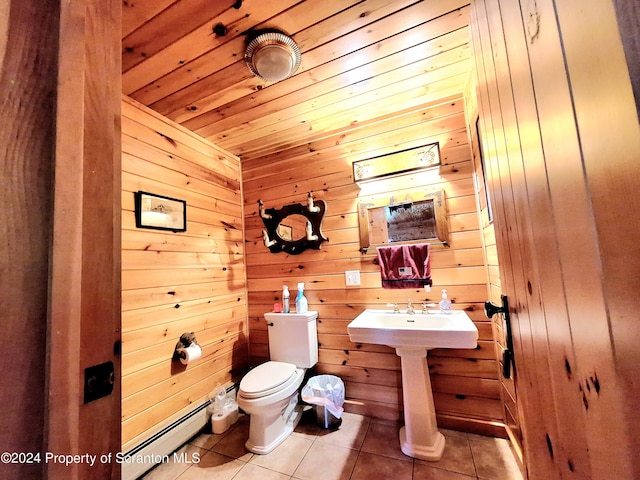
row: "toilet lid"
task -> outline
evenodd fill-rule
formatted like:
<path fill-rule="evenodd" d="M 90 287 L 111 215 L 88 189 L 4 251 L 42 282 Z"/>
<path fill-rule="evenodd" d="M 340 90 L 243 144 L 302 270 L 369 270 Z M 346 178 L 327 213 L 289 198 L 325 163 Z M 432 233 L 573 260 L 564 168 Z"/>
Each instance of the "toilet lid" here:
<path fill-rule="evenodd" d="M 278 390 L 283 386 L 295 380 L 295 374 L 297 367 L 293 364 L 273 361 L 269 361 L 256 367 L 245 375 L 241 381 L 240 388 L 243 396 L 247 398 L 255 398 L 267 395 Z"/>

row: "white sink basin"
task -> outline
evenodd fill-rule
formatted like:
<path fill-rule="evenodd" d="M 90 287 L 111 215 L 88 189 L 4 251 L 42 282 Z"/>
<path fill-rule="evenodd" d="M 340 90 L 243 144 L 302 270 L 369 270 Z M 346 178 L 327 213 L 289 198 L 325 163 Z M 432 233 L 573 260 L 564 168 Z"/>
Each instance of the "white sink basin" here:
<path fill-rule="evenodd" d="M 401 357 L 404 416 L 405 424 L 399 432 L 401 450 L 408 456 L 429 461 L 438 461 L 442 457 L 445 444 L 444 436 L 437 430 L 436 416 L 427 361 L 427 351 L 436 348 L 477 348 L 478 330 L 466 313 L 457 309 L 448 314 L 442 314 L 437 311 L 429 311 L 425 314 L 417 314 L 395 313 L 390 310 L 367 309 L 356 317 L 347 327 L 351 342 L 381 344 L 395 347 L 397 355 Z"/>
<path fill-rule="evenodd" d="M 390 310 L 367 309 L 355 318 L 348 326 L 348 332 L 352 342 L 369 343 L 387 345 L 395 348 L 405 346 L 420 346 L 428 349 L 439 348 L 473 348 L 477 347 L 478 332 L 476 327 L 466 313 L 461 310 L 454 310 L 449 314 L 442 314 L 437 310 L 430 311 L 426 314 L 418 313 L 414 314 L 396 313 Z"/>

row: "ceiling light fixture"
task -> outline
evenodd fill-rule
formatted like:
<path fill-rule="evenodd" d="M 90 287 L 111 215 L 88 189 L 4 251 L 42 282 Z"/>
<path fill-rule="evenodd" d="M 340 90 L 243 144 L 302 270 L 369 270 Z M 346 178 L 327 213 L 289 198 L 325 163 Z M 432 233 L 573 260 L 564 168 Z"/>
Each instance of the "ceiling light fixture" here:
<path fill-rule="evenodd" d="M 301 54 L 299 49 L 295 42 L 289 37 L 279 32 L 273 32 L 260 33 L 248 43 L 245 54 L 245 60 L 252 73 L 266 81 L 275 82 L 288 78 L 294 74 L 300 65 L 301 59 Z"/>

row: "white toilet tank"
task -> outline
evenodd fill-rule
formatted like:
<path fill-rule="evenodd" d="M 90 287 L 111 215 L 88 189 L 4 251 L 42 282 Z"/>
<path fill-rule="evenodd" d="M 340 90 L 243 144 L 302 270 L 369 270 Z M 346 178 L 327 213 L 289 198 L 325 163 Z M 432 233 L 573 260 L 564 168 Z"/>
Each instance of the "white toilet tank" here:
<path fill-rule="evenodd" d="M 301 314 L 293 313 L 264 313 L 268 326 L 270 360 L 291 363 L 300 368 L 310 368 L 318 362 L 318 345 L 316 320 L 318 315 L 318 311 L 310 311 Z"/>

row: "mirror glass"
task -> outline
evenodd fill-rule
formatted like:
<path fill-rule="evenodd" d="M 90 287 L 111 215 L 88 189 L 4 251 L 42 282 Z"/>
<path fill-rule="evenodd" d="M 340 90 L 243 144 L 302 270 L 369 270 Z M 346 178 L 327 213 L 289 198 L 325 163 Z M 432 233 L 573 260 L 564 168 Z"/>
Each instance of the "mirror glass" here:
<path fill-rule="evenodd" d="M 388 243 L 410 241 L 432 238 L 437 238 L 437 231 L 435 217 L 434 201 L 432 199 L 419 202 L 373 208 L 369 211 L 370 221 L 370 228 L 369 235 L 372 243 Z"/>
<path fill-rule="evenodd" d="M 292 214 L 282 219 L 278 225 L 276 230 L 279 237 L 283 240 L 288 241 L 292 241 L 300 239 L 306 236 L 306 230 L 308 221 L 306 217 L 300 214 Z"/>
<path fill-rule="evenodd" d="M 429 242 L 435 246 L 446 247 L 449 241 L 445 196 L 443 189 L 423 195 L 407 196 L 402 202 L 392 198 L 384 198 L 359 203 L 359 221 L 361 250 L 364 254 L 369 248 L 392 243 L 408 243 L 420 241 Z"/>

